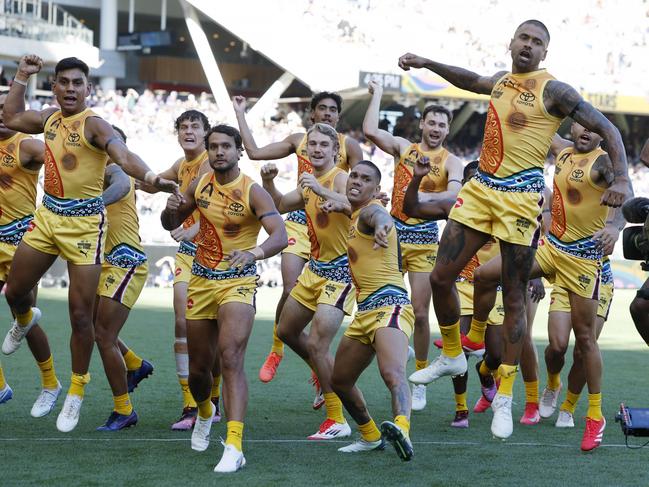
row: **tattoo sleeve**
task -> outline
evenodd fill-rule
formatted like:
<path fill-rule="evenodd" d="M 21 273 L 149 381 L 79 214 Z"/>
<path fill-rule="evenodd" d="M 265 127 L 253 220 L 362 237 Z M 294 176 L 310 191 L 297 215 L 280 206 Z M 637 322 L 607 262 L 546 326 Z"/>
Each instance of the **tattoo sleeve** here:
<path fill-rule="evenodd" d="M 483 94 L 490 94 L 494 86 L 497 79 L 501 77 L 504 72 L 500 72 L 493 76 L 489 77 L 481 76 L 476 73 L 463 68 L 447 65 L 433 61 L 429 61 L 426 65 L 426 69 L 434 72 L 457 87 L 463 89 L 473 92 Z"/>

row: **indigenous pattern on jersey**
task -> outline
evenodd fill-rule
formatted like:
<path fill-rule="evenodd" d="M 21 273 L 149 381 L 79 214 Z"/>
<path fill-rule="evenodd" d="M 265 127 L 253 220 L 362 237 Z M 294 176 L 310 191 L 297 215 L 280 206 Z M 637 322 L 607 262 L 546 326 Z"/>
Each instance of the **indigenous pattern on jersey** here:
<path fill-rule="evenodd" d="M 382 204 L 375 199 L 352 214 L 348 237 L 348 247 L 347 251 L 352 278 L 356 291 L 356 297 L 359 312 L 386 306 L 410 304 L 400 266 L 400 255 L 399 242 L 395 230 L 391 229 L 388 235 L 388 248 L 380 247 L 374 250 L 374 236 L 363 233 L 359 228 L 359 218 L 361 211 L 370 206 L 376 206 L 384 212 Z"/>
<path fill-rule="evenodd" d="M 479 266 L 484 264 L 500 254 L 500 247 L 498 241 L 492 237 L 483 245 L 471 259 L 460 273 L 459 277 L 455 281 L 460 282 L 467 281 L 473 284 L 474 280 L 474 272 Z"/>
<path fill-rule="evenodd" d="M 36 204 L 36 191 L 38 180 L 38 171 L 29 170 L 23 167 L 20 161 L 20 146 L 23 141 L 32 138 L 25 134 L 18 133 L 5 140 L 0 140 L 0 241 L 17 244 L 22 236 L 33 216 Z"/>
<path fill-rule="evenodd" d="M 198 246 L 192 269 L 192 273 L 201 277 L 214 280 L 251 276 L 256 274 L 256 267 L 254 263 L 242 269 L 230 269 L 230 264 L 225 258 L 235 250 L 250 250 L 256 246 L 261 224 L 251 207 L 250 198 L 250 191 L 255 182 L 249 177 L 242 173 L 233 181 L 224 185 L 218 183 L 213 172 L 209 172 L 201 177 L 194 195 L 200 214 L 200 229 L 195 241 Z"/>
<path fill-rule="evenodd" d="M 191 160 L 182 159 L 178 169 L 178 181 L 180 192 L 184 193 L 189 187 L 192 182 L 196 179 L 203 164 L 208 158 L 208 154 L 206 150 L 198 156 Z M 189 255 L 195 255 L 196 247 L 192 242 L 181 242 L 179 252 Z M 188 228 L 195 224 L 198 220 L 199 215 L 199 211 L 195 210 L 191 215 L 186 218 L 182 225 L 184 228 Z"/>
<path fill-rule="evenodd" d="M 330 280 L 349 283 L 351 279 L 347 254 L 347 236 L 349 229 L 349 217 L 341 213 L 334 213 L 328 214 L 322 211 L 320 207 L 325 200 L 316 194 L 309 188 L 304 188 L 302 191 L 307 221 L 308 234 L 311 245 L 311 257 L 309 263 L 309 269 L 320 277 Z M 335 178 L 344 171 L 338 167 L 334 167 L 323 175 L 317 178 L 320 185 L 329 190 L 333 191 Z"/>
<path fill-rule="evenodd" d="M 573 147 L 568 147 L 559 153 L 556 159 L 552 205 L 551 209 L 552 215 L 550 234 L 547 239 L 560 250 L 577 257 L 588 259 L 602 259 L 602 251 L 597 249 L 597 244 L 593 238 L 594 234 L 605 226 L 608 211 L 608 207 L 600 204 L 601 195 L 606 189 L 597 185 L 592 179 L 591 174 L 593 166 L 598 157 L 607 153 L 599 147 L 588 153 L 577 153 Z"/>
<path fill-rule="evenodd" d="M 448 184 L 448 174 L 445 166 L 449 153 L 445 148 L 440 147 L 431 151 L 423 151 L 418 144 L 411 144 L 396 163 L 395 168 L 391 214 L 394 218 L 397 229 L 400 244 L 416 244 L 420 245 L 438 243 L 438 226 L 436 221 L 432 221 L 408 217 L 403 211 L 403 204 L 408 185 L 412 179 L 414 167 L 418 160 L 426 157 L 430 161 L 431 171 L 423 178 L 419 188 L 419 192 L 430 193 L 446 191 Z"/>
<path fill-rule="evenodd" d="M 107 252 L 105 258 L 106 262 L 116 267 L 129 268 L 143 264 L 147 259 L 142 246 L 139 234 L 139 222 L 137 212 L 134 179 L 129 177 L 130 183 L 130 190 L 124 197 L 112 204 L 107 206 L 108 228 L 106 239 L 106 248 Z"/>
<path fill-rule="evenodd" d="M 492 90 L 487 116 L 483 143 L 477 180 L 494 189 L 510 192 L 540 192 L 544 189 L 543 167 L 552 139 L 562 120 L 548 113 L 543 102 L 543 93 L 547 82 L 554 79 L 545 69 L 525 73 L 507 73 L 498 80 Z"/>
<path fill-rule="evenodd" d="M 81 211 L 80 207 L 86 204 L 99 205 L 96 199 L 101 197 L 103 190 L 104 172 L 108 157 L 105 151 L 95 147 L 85 138 L 84 131 L 87 118 L 98 116 L 91 110 L 87 109 L 80 113 L 69 117 L 64 117 L 60 110 L 53 113 L 47 120 L 44 127 L 45 145 L 45 177 L 44 188 L 46 195 L 55 199 L 57 207 L 63 206 L 60 200 L 74 200 L 79 204 L 74 208 L 64 208 L 72 212 L 67 216 L 88 216 Z M 65 213 L 56 213 L 60 215 L 68 215 Z"/>

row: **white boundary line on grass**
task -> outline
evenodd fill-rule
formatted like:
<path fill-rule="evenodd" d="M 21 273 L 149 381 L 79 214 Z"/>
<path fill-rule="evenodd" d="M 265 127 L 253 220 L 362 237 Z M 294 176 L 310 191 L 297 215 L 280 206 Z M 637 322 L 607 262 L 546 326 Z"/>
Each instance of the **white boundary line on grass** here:
<path fill-rule="evenodd" d="M 190 438 L 105 438 L 97 437 L 93 438 L 81 437 L 76 438 L 72 437 L 32 438 L 0 438 L 0 442 L 72 442 L 76 441 L 83 442 L 158 442 L 162 443 L 169 442 L 190 442 Z M 424 441 L 412 441 L 413 445 L 463 446 L 487 446 L 500 445 L 530 447 L 542 447 L 565 448 L 573 449 L 577 447 L 572 444 L 564 444 L 525 442 L 494 441 L 490 443 L 486 442 L 468 441 Z M 295 444 L 302 444 L 306 443 L 315 444 L 344 444 L 354 440 L 335 440 L 317 441 L 305 439 L 245 439 L 244 443 Z M 599 448 L 626 448 L 625 444 L 602 444 Z"/>

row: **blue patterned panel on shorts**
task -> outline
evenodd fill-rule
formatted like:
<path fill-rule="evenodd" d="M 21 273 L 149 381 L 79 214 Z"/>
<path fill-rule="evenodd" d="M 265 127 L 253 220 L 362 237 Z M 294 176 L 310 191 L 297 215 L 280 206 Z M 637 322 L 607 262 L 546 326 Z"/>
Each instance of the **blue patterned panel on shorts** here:
<path fill-rule="evenodd" d="M 304 210 L 296 210 L 298 211 L 293 211 L 287 214 L 286 221 L 288 221 L 296 223 L 302 225 L 307 225 L 306 214 Z"/>
<path fill-rule="evenodd" d="M 555 236 L 550 233 L 547 238 L 549 242 L 562 252 L 572 255 L 579 258 L 591 260 L 601 260 L 603 257 L 603 251 L 597 248 L 597 243 L 592 237 L 588 237 L 572 242 L 563 242 Z"/>
<path fill-rule="evenodd" d="M 322 262 L 314 259 L 310 259 L 309 264 L 309 268 L 312 272 L 321 277 L 328 280 L 344 283 L 351 283 L 351 276 L 347 254 L 344 254 L 329 262 Z"/>
<path fill-rule="evenodd" d="M 362 312 L 388 306 L 404 306 L 410 304 L 407 291 L 405 289 L 391 285 L 387 285 L 375 291 L 361 302 L 358 303 L 358 311 Z"/>
<path fill-rule="evenodd" d="M 193 257 L 195 257 L 197 249 L 197 245 L 195 243 L 188 241 L 181 241 L 179 246 L 178 253 L 186 255 Z"/>
<path fill-rule="evenodd" d="M 122 268 L 132 268 L 141 265 L 147 261 L 147 257 L 145 253 L 124 243 L 120 243 L 113 248 L 105 257 L 106 262 L 114 266 Z"/>
<path fill-rule="evenodd" d="M 612 269 L 611 265 L 609 259 L 603 261 L 601 278 L 601 284 L 606 285 L 612 284 L 614 280 Z"/>
<path fill-rule="evenodd" d="M 27 230 L 31 221 L 33 220 L 33 215 L 29 215 L 27 216 L 13 221 L 5 225 L 0 225 L 0 242 L 1 242 L 17 246 L 20 242 L 24 234 Z"/>
<path fill-rule="evenodd" d="M 397 232 L 398 239 L 400 244 L 408 244 L 423 245 L 436 244 L 439 240 L 439 229 L 436 221 L 427 221 L 415 224 L 407 224 L 396 218 L 393 218 Z"/>
<path fill-rule="evenodd" d="M 524 171 L 502 178 L 497 177 L 479 170 L 475 176 L 475 179 L 482 184 L 492 189 L 505 192 L 530 192 L 539 193 L 544 191 L 545 186 L 545 182 L 542 169 L 538 168 L 531 168 Z"/>
<path fill-rule="evenodd" d="M 192 274 L 209 280 L 222 280 L 249 277 L 257 277 L 257 267 L 255 263 L 252 263 L 242 268 L 238 268 L 225 270 L 216 270 L 210 269 L 194 261 L 192 267 Z"/>
<path fill-rule="evenodd" d="M 102 196 L 93 198 L 83 199 L 63 199 L 45 194 L 42 201 L 45 208 L 58 215 L 69 217 L 80 217 L 97 215 L 102 213 L 105 208 Z"/>

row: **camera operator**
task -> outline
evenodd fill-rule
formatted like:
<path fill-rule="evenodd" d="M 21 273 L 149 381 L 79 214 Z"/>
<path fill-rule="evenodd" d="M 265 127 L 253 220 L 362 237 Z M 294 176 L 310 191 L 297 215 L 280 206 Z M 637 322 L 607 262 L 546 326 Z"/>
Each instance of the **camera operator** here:
<path fill-rule="evenodd" d="M 644 225 L 627 227 L 624 232 L 623 241 L 624 257 L 628 259 L 645 261 L 641 264 L 643 270 L 649 271 L 649 198 L 638 197 L 632 199 L 625 203 L 622 209 L 625 219 L 630 223 L 640 223 Z M 631 315 L 637 330 L 645 342 L 649 345 L 649 279 L 647 279 L 637 293 L 630 306 Z M 649 139 L 642 150 L 641 160 L 649 168 Z"/>

